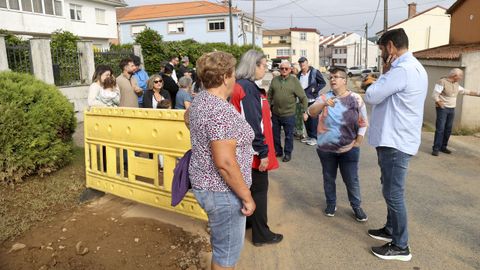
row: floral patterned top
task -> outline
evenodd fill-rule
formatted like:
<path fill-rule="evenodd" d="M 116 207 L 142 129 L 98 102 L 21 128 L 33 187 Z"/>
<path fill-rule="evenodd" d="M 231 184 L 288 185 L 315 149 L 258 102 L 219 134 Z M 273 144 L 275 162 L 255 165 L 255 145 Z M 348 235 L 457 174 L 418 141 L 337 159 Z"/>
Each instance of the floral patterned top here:
<path fill-rule="evenodd" d="M 254 152 L 252 146 L 252 142 L 254 138 L 254 133 L 251 127 L 241 115 L 237 112 L 233 106 L 226 101 L 206 91 L 201 91 L 194 99 L 189 109 L 190 121 L 190 132 L 192 148 L 192 155 L 189 167 L 190 180 L 193 188 L 196 189 L 220 192 L 231 191 L 215 166 L 212 156 L 210 145 L 211 141 L 222 140 L 237 140 L 236 155 L 244 180 L 249 188 L 251 185 L 251 166 Z"/>

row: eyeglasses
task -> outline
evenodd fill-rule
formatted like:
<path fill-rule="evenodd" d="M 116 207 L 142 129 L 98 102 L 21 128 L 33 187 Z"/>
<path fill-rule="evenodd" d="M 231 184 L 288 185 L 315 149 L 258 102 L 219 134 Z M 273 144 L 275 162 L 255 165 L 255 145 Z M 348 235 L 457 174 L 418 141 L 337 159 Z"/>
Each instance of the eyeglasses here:
<path fill-rule="evenodd" d="M 287 67 L 281 67 L 280 70 L 288 70 L 291 68 Z"/>
<path fill-rule="evenodd" d="M 155 80 L 154 83 L 162 83 L 164 81 L 162 80 Z"/>
<path fill-rule="evenodd" d="M 337 76 L 331 76 L 327 79 L 331 80 L 333 79 L 337 80 L 335 79 L 341 79 L 339 78 L 343 79 L 347 79 L 345 77 Z"/>

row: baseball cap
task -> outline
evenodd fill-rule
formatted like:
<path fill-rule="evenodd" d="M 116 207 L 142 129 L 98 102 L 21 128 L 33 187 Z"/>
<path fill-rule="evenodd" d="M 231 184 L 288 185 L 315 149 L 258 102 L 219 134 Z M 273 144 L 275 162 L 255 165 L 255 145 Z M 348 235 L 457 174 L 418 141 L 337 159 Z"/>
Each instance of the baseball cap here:
<path fill-rule="evenodd" d="M 302 62 L 308 61 L 306 57 L 300 57 L 298 61 L 300 63 L 304 63 Z"/>

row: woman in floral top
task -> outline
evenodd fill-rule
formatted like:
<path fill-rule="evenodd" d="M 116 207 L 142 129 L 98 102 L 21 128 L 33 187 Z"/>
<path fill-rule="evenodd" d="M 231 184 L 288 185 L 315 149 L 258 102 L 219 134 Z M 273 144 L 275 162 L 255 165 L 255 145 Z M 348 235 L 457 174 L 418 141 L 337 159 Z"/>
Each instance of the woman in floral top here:
<path fill-rule="evenodd" d="M 362 142 L 367 129 L 368 122 L 366 106 L 360 95 L 352 92 L 347 89 L 347 72 L 342 68 L 331 68 L 329 80 L 332 90 L 318 97 L 316 102 L 309 107 L 308 114 L 312 116 L 316 116 L 320 115 L 318 125 L 317 146 L 317 153 L 320 159 L 322 165 L 325 195 L 327 206 L 325 210 L 325 215 L 332 217 L 335 215 L 336 207 L 336 186 L 335 182 L 338 168 L 339 169 L 348 192 L 348 197 L 356 219 L 361 222 L 367 221 L 367 216 L 360 205 L 361 201 L 360 188 L 358 174 L 358 167 L 360 152 L 359 146 Z"/>
<path fill-rule="evenodd" d="M 235 58 L 230 54 L 222 52 L 213 52 L 203 55 L 197 62 L 197 72 L 206 90 L 197 94 L 188 111 L 192 148 L 192 155 L 189 167 L 190 179 L 196 199 L 207 213 L 211 230 L 211 241 L 213 252 L 212 269 L 230 269 L 234 268 L 240 256 L 244 241 L 246 221 L 246 216 L 251 216 L 255 209 L 255 203 L 250 193 L 251 177 L 251 166 L 253 158 L 252 142 L 254 138 L 254 132 L 246 121 L 227 100 L 233 90 L 235 82 Z"/>

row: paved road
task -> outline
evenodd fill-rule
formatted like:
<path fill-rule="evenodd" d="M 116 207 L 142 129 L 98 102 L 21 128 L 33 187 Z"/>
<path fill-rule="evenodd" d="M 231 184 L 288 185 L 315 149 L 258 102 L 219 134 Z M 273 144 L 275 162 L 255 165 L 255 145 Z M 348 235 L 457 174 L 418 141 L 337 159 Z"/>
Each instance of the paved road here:
<path fill-rule="evenodd" d="M 407 184 L 407 197 L 410 237 L 410 242 L 413 258 L 411 262 L 387 262 L 378 259 L 371 254 L 369 249 L 373 245 L 384 244 L 369 237 L 366 232 L 368 228 L 379 228 L 385 223 L 386 207 L 381 193 L 376 154 L 372 147 L 365 145 L 361 148 L 360 177 L 364 208 L 369 216 L 369 222 L 362 224 L 355 221 L 347 199 L 345 187 L 340 177 L 337 182 L 338 210 L 335 217 L 329 218 L 323 215 L 325 204 L 322 184 L 321 165 L 313 147 L 296 142 L 292 162 L 282 163 L 281 168 L 270 174 L 269 212 L 270 224 L 272 230 L 285 234 L 285 239 L 280 245 L 257 248 L 250 243 L 249 235 L 238 269 L 480 269 L 480 157 L 470 156 L 460 148 L 452 155 L 445 155 L 435 158 L 430 155 L 432 133 L 425 133 L 419 154 L 412 159 Z"/>

